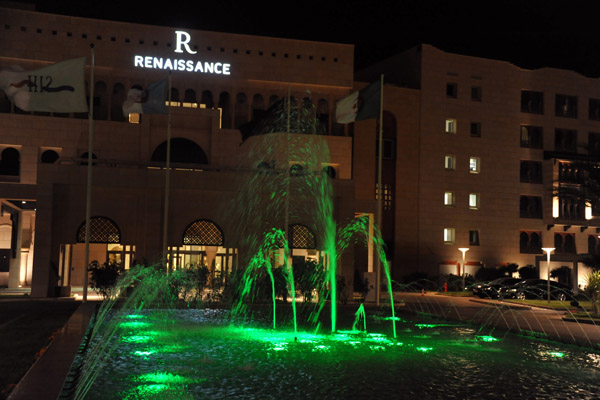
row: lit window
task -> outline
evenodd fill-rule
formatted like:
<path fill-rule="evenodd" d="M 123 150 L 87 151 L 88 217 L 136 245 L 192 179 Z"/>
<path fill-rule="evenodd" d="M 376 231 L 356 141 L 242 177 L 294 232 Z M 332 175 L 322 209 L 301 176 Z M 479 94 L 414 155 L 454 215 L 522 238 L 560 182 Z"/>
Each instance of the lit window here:
<path fill-rule="evenodd" d="M 446 119 L 445 128 L 445 132 L 455 134 L 456 132 L 457 124 L 456 119 Z"/>
<path fill-rule="evenodd" d="M 453 192 L 445 192 L 444 195 L 444 205 L 447 206 L 454 206 L 455 204 L 455 196 Z"/>
<path fill-rule="evenodd" d="M 445 169 L 448 170 L 454 170 L 455 168 L 455 156 L 451 155 L 446 155 L 445 158 Z"/>
<path fill-rule="evenodd" d="M 444 228 L 444 243 L 449 244 L 453 244 L 455 241 L 455 229 L 453 228 Z"/>
<path fill-rule="evenodd" d="M 469 196 L 469 208 L 472 209 L 479 209 L 479 194 L 475 193 L 470 193 Z"/>
<path fill-rule="evenodd" d="M 384 211 L 388 211 L 392 210 L 392 189 L 390 184 L 382 184 L 383 190 L 383 195 L 382 199 L 383 207 Z M 379 187 L 376 183 L 376 200 L 380 199 L 379 198 Z"/>
<path fill-rule="evenodd" d="M 140 122 L 140 114 L 138 113 L 129 113 L 128 118 L 128 122 L 134 124 L 139 124 Z"/>
<path fill-rule="evenodd" d="M 480 159 L 477 157 L 470 157 L 469 162 L 469 169 L 471 173 L 479 173 L 480 171 Z"/>

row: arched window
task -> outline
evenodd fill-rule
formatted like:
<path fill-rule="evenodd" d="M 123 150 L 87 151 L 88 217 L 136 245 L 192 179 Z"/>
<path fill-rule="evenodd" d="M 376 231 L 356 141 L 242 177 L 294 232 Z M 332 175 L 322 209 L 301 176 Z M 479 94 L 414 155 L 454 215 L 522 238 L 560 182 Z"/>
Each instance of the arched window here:
<path fill-rule="evenodd" d="M 288 237 L 290 238 L 289 247 L 293 249 L 316 249 L 317 246 L 316 239 L 314 232 L 307 226 L 302 224 L 290 224 L 288 228 Z"/>
<path fill-rule="evenodd" d="M 107 87 L 105 82 L 101 81 L 96 81 L 94 88 L 94 95 L 93 116 L 95 120 L 107 120 L 108 116 L 108 104 Z"/>
<path fill-rule="evenodd" d="M 263 96 L 259 94 L 255 94 L 253 98 L 252 109 L 252 120 L 257 120 L 261 118 L 264 113 L 265 109 L 265 102 Z"/>
<path fill-rule="evenodd" d="M 238 129 L 244 124 L 248 122 L 248 110 L 247 97 L 245 93 L 238 93 L 236 97 L 234 128 Z"/>
<path fill-rule="evenodd" d="M 188 103 L 195 103 L 197 102 L 196 95 L 195 91 L 192 89 L 186 89 L 183 102 Z"/>
<path fill-rule="evenodd" d="M 20 174 L 20 154 L 18 150 L 12 147 L 8 147 L 3 150 L 0 154 L 0 176 L 11 177 L 18 177 Z"/>
<path fill-rule="evenodd" d="M 126 98 L 125 93 L 125 89 L 124 85 L 120 83 L 116 83 L 113 87 L 113 90 L 111 98 L 111 121 L 127 121 L 123 114 L 123 110 L 122 106 Z"/>
<path fill-rule="evenodd" d="M 332 179 L 335 179 L 336 177 L 336 171 L 334 167 L 331 166 L 327 166 L 323 168 L 323 172 L 325 176 L 327 176 Z"/>
<path fill-rule="evenodd" d="M 202 92 L 201 103 L 206 105 L 206 108 L 214 108 L 214 104 L 212 92 L 209 90 L 205 90 Z"/>
<path fill-rule="evenodd" d="M 197 220 L 190 224 L 184 231 L 182 240 L 184 245 L 194 245 L 217 246 L 224 246 L 224 235 L 222 229 L 215 223 L 207 219 L 200 219 L 202 220 Z"/>
<path fill-rule="evenodd" d="M 79 112 L 73 114 L 74 118 L 81 119 L 87 119 L 89 116 L 88 112 Z M 89 110 L 89 85 L 87 81 L 85 81 L 86 95 L 86 100 Z"/>
<path fill-rule="evenodd" d="M 289 172 L 290 176 L 302 176 L 304 173 L 304 167 L 300 164 L 294 164 L 290 167 Z"/>
<path fill-rule="evenodd" d="M 269 107 L 273 106 L 279 99 L 280 98 L 276 95 L 271 95 L 269 98 Z"/>
<path fill-rule="evenodd" d="M 179 92 L 177 88 L 171 88 L 171 101 L 174 102 L 179 102 Z"/>
<path fill-rule="evenodd" d="M 89 243 L 121 243 L 121 235 L 120 230 L 117 224 L 107 217 L 96 216 L 90 218 L 90 236 Z M 78 229 L 76 240 L 77 243 L 85 243 L 86 222 L 84 221 Z"/>
<path fill-rule="evenodd" d="M 50 150 L 46 150 L 41 154 L 40 161 L 43 163 L 54 163 L 59 159 L 59 155 L 56 151 L 52 150 L 48 149 Z"/>
<path fill-rule="evenodd" d="M 87 152 L 85 152 L 80 155 L 80 159 L 82 159 L 82 162 L 81 160 L 80 165 L 87 165 L 88 163 L 88 157 L 89 153 Z M 92 159 L 96 161 L 97 157 L 95 153 L 92 153 Z M 95 161 L 91 164 L 95 165 Z"/>
<path fill-rule="evenodd" d="M 191 140 L 184 138 L 171 138 L 171 148 L 170 161 L 174 163 L 208 164 L 208 160 L 206 154 L 200 146 Z M 158 146 L 154 151 L 151 158 L 151 161 L 156 162 L 166 162 L 167 146 L 167 142 L 165 141 Z"/>
<path fill-rule="evenodd" d="M 222 111 L 222 129 L 231 129 L 231 113 L 230 96 L 228 92 L 222 92 L 219 97 L 219 101 L 218 106 Z"/>

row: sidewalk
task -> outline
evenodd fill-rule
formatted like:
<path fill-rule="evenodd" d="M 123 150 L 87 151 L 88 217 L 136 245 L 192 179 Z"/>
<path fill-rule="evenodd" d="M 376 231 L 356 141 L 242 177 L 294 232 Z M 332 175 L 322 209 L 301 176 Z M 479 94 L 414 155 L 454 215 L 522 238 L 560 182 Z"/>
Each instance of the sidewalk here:
<path fill-rule="evenodd" d="M 97 302 L 87 302 L 81 304 L 54 339 L 43 356 L 36 361 L 9 396 L 7 400 L 57 400 L 68 372 L 80 345 L 96 306 Z"/>

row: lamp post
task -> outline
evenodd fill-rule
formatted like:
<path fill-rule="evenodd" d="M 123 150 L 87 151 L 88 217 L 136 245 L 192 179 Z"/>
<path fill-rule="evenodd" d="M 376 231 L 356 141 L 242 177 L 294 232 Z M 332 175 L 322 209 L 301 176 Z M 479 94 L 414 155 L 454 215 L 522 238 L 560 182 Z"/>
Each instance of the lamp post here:
<path fill-rule="evenodd" d="M 466 252 L 469 251 L 469 248 L 459 248 L 459 252 L 460 250 L 462 253 L 462 289 L 464 292 L 465 288 L 465 264 Z"/>
<path fill-rule="evenodd" d="M 551 252 L 555 250 L 555 248 L 542 248 L 543 251 L 546 252 L 547 256 L 547 298 L 548 304 L 550 301 L 550 256 Z"/>

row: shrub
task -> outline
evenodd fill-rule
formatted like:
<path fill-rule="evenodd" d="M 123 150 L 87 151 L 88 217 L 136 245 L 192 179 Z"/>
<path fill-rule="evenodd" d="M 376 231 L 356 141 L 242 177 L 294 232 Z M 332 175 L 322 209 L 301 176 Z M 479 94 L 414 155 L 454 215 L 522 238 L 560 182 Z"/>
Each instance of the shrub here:
<path fill-rule="evenodd" d="M 539 277 L 539 273 L 537 269 L 537 268 L 532 265 L 527 265 L 518 269 L 519 277 L 522 279 L 532 279 L 537 278 Z"/>
<path fill-rule="evenodd" d="M 110 297 L 117 281 L 121 274 L 120 264 L 113 262 L 106 262 L 100 266 L 99 261 L 95 260 L 90 263 L 87 270 L 91 272 L 90 282 L 91 288 L 104 298 Z"/>

